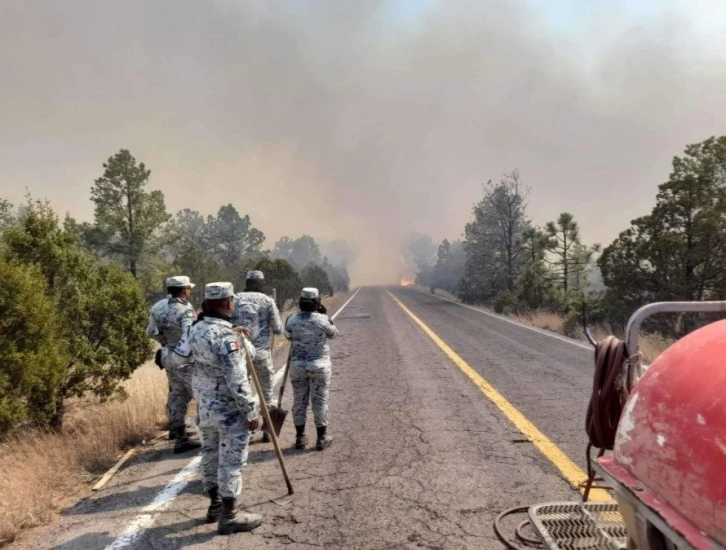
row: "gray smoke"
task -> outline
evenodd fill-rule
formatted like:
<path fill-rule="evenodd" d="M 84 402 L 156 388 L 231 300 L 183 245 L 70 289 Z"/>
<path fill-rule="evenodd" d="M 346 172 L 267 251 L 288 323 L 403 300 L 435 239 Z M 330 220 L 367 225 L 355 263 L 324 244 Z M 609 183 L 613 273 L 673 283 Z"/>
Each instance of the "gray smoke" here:
<path fill-rule="evenodd" d="M 231 201 L 267 234 L 269 247 L 282 235 L 312 234 L 321 240 L 342 239 L 356 243 L 358 259 L 350 270 L 355 283 L 386 282 L 398 279 L 401 237 L 413 231 L 454 239 L 460 235 L 483 183 L 517 167 L 532 190 L 529 212 L 541 224 L 565 210 L 575 213 L 587 242 L 609 242 L 633 218 L 650 210 L 657 185 L 668 177 L 670 158 L 687 143 L 725 132 L 726 105 L 724 59 L 724 15 L 717 3 L 671 1 L 640 16 L 563 0 L 479 1 L 245 1 L 135 0 L 113 3 L 88 0 L 71 2 L 4 0 L 0 9 L 0 195 L 19 203 L 26 188 L 84 220 L 93 216 L 88 191 L 106 158 L 124 146 L 152 169 L 151 185 L 164 191 L 171 212 L 190 206 L 206 214 Z"/>

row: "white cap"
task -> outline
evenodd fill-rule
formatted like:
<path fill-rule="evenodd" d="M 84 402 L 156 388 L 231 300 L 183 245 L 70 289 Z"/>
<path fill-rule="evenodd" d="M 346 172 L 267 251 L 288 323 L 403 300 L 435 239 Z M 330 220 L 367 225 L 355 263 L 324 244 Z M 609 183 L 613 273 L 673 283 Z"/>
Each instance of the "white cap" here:
<path fill-rule="evenodd" d="M 301 294 L 301 298 L 306 299 L 318 299 L 319 297 L 319 292 L 317 288 L 311 287 L 307 287 L 302 289 Z"/>
<path fill-rule="evenodd" d="M 262 271 L 256 270 L 251 270 L 247 272 L 246 277 L 247 280 L 251 280 L 255 279 L 264 280 L 264 274 Z"/>
<path fill-rule="evenodd" d="M 188 276 L 174 276 L 166 279 L 166 288 L 173 287 L 189 287 L 194 288 L 195 286 L 190 280 Z"/>
<path fill-rule="evenodd" d="M 229 282 L 218 282 L 214 283 L 205 284 L 205 299 L 212 299 L 214 300 L 228 298 L 234 296 L 233 284 Z"/>

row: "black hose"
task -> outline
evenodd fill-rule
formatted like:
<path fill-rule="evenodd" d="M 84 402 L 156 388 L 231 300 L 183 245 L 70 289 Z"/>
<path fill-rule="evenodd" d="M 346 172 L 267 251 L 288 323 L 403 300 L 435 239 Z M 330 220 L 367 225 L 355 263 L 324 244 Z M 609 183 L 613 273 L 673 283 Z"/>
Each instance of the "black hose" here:
<path fill-rule="evenodd" d="M 494 525 L 495 532 L 500 540 L 511 550 L 522 550 L 523 545 L 538 548 L 544 548 L 543 544 L 537 539 L 533 539 L 522 534 L 522 529 L 531 522 L 525 520 L 520 523 L 515 530 L 515 536 L 517 540 L 511 540 L 505 536 L 501 526 L 501 521 L 507 516 L 519 513 L 528 513 L 529 507 L 524 506 L 509 509 L 499 514 L 495 520 Z"/>

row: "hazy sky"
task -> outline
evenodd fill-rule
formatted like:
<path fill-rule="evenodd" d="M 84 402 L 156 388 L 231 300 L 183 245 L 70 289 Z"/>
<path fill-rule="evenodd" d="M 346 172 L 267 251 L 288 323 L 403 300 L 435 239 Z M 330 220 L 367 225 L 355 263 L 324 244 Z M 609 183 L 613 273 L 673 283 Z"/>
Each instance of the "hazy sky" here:
<path fill-rule="evenodd" d="M 35 1 L 0 0 L 0 196 L 19 203 L 26 189 L 81 219 L 92 219 L 89 188 L 102 171 L 101 163 L 123 146 L 152 170 L 151 187 L 163 190 L 170 212 L 189 206 L 207 215 L 230 201 L 268 235 L 268 247 L 282 235 L 312 234 L 322 239 L 345 238 L 357 242 L 362 257 L 352 272 L 357 283 L 395 280 L 401 235 L 416 230 L 438 239 L 459 237 L 485 182 L 517 167 L 531 190 L 530 213 L 540 225 L 566 210 L 576 215 L 587 241 L 609 243 L 634 217 L 649 212 L 657 186 L 668 177 L 671 158 L 688 143 L 726 133 L 726 1 L 470 0 L 323 1 L 219 0 Z"/>

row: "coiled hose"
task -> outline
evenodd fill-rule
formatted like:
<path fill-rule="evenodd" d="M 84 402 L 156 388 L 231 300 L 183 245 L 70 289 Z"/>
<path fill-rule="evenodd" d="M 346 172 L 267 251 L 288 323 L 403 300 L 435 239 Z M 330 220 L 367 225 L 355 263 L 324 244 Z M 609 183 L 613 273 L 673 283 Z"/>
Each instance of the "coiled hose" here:
<path fill-rule="evenodd" d="M 594 485 L 595 473 L 591 465 L 591 454 L 593 446 L 599 449 L 598 456 L 602 456 L 606 450 L 613 450 L 617 428 L 623 409 L 625 398 L 630 389 L 627 385 L 628 375 L 625 367 L 628 354 L 625 342 L 613 336 L 609 336 L 595 345 L 595 367 L 593 387 L 586 415 L 586 431 L 589 439 L 586 460 L 589 478 L 579 486 L 584 489 L 583 501 L 587 501 L 591 488 L 607 488 L 599 485 Z M 524 535 L 523 529 L 529 522 L 525 520 L 519 523 L 515 531 L 516 540 L 509 539 L 504 534 L 500 523 L 503 518 L 509 515 L 528 512 L 528 507 L 516 507 L 501 513 L 494 522 L 495 531 L 500 540 L 511 550 L 520 550 L 523 545 L 540 548 L 544 545 Z"/>

